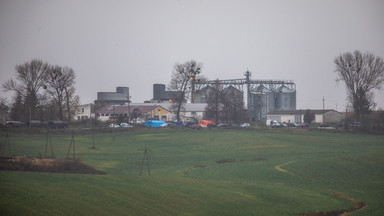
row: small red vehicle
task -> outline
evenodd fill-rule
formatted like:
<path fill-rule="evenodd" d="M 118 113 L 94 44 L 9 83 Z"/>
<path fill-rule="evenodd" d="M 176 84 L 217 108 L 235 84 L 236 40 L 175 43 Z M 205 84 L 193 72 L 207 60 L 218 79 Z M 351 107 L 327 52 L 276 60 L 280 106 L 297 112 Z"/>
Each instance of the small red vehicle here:
<path fill-rule="evenodd" d="M 199 124 L 194 124 L 189 127 L 192 129 L 194 129 L 199 130 L 203 127 Z"/>

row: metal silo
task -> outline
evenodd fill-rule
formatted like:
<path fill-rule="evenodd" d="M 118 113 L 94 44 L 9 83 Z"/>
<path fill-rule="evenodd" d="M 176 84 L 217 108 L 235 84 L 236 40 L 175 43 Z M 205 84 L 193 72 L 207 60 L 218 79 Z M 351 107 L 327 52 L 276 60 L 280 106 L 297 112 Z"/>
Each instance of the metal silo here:
<path fill-rule="evenodd" d="M 116 93 L 120 93 L 124 98 L 128 98 L 129 96 L 129 88 L 127 87 L 116 87 Z"/>
<path fill-rule="evenodd" d="M 261 85 L 254 89 L 255 90 L 251 92 L 251 103 L 253 103 L 253 107 L 254 109 L 252 110 L 253 116 L 260 120 L 264 118 L 266 118 L 266 114 L 271 111 L 273 111 L 276 107 L 275 92 L 270 89 L 264 86 L 265 85 Z"/>
<path fill-rule="evenodd" d="M 276 94 L 276 109 L 285 110 L 295 110 L 296 108 L 296 91 L 293 89 L 291 89 L 284 85 L 283 85 L 277 89 Z"/>

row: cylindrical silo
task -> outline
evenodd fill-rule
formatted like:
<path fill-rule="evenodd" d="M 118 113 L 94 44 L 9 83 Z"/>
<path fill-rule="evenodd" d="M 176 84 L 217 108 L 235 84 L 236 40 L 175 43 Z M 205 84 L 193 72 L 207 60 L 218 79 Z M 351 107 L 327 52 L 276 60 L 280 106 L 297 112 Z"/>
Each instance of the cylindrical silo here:
<path fill-rule="evenodd" d="M 252 93 L 251 100 L 251 102 L 253 106 L 253 110 L 252 110 L 256 118 L 260 120 L 264 118 L 266 118 L 266 114 L 269 112 L 274 110 L 276 106 L 275 97 L 275 95 L 273 91 L 263 85 L 259 85 Z"/>
<path fill-rule="evenodd" d="M 296 108 L 296 91 L 293 89 L 291 89 L 286 86 L 282 85 L 281 87 L 277 89 L 276 94 L 276 109 L 285 110 L 295 110 Z"/>

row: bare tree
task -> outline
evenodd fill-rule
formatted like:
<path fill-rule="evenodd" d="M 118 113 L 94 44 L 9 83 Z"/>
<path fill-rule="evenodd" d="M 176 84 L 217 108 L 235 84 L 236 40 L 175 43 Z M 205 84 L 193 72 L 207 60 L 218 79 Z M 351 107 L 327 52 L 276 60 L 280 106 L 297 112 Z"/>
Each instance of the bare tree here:
<path fill-rule="evenodd" d="M 73 69 L 66 67 L 62 67 L 57 65 L 57 66 L 52 67 L 48 74 L 47 85 L 47 89 L 46 89 L 48 93 L 52 98 L 56 105 L 59 111 L 59 119 L 62 120 L 64 119 L 64 115 L 63 111 L 64 107 L 64 103 L 67 102 L 68 93 L 67 89 L 72 88 L 75 82 L 75 74 L 73 70 Z"/>
<path fill-rule="evenodd" d="M 347 52 L 335 58 L 336 70 L 334 71 L 338 74 L 337 82 L 344 81 L 348 92 L 348 98 L 351 103 L 358 118 L 360 118 L 361 114 L 365 114 L 369 113 L 374 106 L 374 103 L 372 99 L 373 95 L 372 90 L 376 88 L 376 89 L 380 89 L 384 81 L 384 63 L 382 58 L 376 57 L 372 54 L 367 52 L 365 53 L 356 50 L 354 53 Z"/>
<path fill-rule="evenodd" d="M 6 98 L 0 97 L 0 123 L 6 124 L 4 123 L 6 123 L 7 115 L 8 112 L 10 108 L 9 106 Z"/>
<path fill-rule="evenodd" d="M 75 90 L 74 86 L 68 86 L 65 90 L 65 101 L 66 115 L 67 121 L 71 121 L 72 120 L 72 116 L 74 115 L 80 104 L 80 97 L 77 95 L 75 95 Z"/>
<path fill-rule="evenodd" d="M 168 89 L 173 91 L 172 108 L 176 113 L 177 121 L 180 121 L 180 112 L 183 108 L 182 103 L 189 97 L 192 90 L 192 85 L 197 75 L 201 73 L 202 64 L 195 61 L 196 60 L 192 60 L 186 62 L 182 64 L 179 63 L 175 64 L 172 74 L 172 77 Z"/>
<path fill-rule="evenodd" d="M 42 60 L 35 59 L 30 62 L 25 63 L 21 65 L 16 65 L 16 79 L 11 79 L 2 84 L 5 91 L 13 91 L 20 97 L 22 102 L 26 105 L 34 117 L 37 115 L 37 109 L 40 104 L 40 99 L 43 97 L 44 93 L 43 89 L 45 85 L 47 79 L 47 75 L 50 68 L 47 63 L 42 62 Z"/>
<path fill-rule="evenodd" d="M 232 86 L 230 86 L 223 91 L 223 99 L 224 97 L 223 103 L 224 105 L 223 110 L 223 114 L 225 117 L 228 123 L 232 122 L 237 125 L 240 121 L 244 121 L 246 114 L 244 107 L 244 104 L 242 92 L 236 89 Z"/>

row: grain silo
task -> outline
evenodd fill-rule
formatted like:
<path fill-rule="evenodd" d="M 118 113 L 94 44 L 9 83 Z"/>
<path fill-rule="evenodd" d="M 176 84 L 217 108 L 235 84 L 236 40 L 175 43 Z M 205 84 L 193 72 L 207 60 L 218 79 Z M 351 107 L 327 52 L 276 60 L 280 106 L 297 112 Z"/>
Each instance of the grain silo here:
<path fill-rule="evenodd" d="M 254 114 L 252 115 L 258 119 L 266 118 L 266 113 L 267 113 L 274 110 L 276 107 L 275 92 L 268 88 L 263 85 L 259 85 L 255 90 L 255 91 L 251 92 L 251 101 L 249 102 L 253 103 L 253 110 L 250 111 Z"/>
<path fill-rule="evenodd" d="M 288 88 L 287 86 L 283 85 L 277 89 L 276 94 L 276 109 L 283 110 L 295 110 L 296 108 L 296 90 Z"/>

